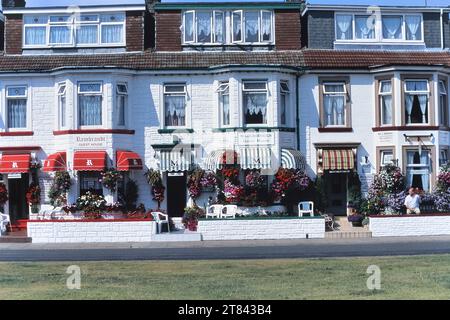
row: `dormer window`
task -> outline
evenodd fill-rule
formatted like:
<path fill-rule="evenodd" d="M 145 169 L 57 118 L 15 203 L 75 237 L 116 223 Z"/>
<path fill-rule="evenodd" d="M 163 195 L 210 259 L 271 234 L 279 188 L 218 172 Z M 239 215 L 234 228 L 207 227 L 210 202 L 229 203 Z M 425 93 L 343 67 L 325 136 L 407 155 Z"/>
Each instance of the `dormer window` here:
<path fill-rule="evenodd" d="M 363 42 L 423 42 L 423 21 L 421 14 L 382 14 L 381 19 L 377 19 L 377 17 L 364 14 L 339 13 L 335 15 L 336 42 L 348 41 Z"/>
<path fill-rule="evenodd" d="M 183 38 L 185 44 L 265 44 L 273 42 L 273 16 L 272 11 L 260 10 L 241 10 L 231 11 L 209 10 L 190 10 L 183 13 Z"/>
<path fill-rule="evenodd" d="M 24 48 L 69 47 L 119 46 L 125 46 L 125 15 L 122 13 L 111 13 L 109 14 L 51 15 L 24 15 L 24 38 L 23 40 Z"/>

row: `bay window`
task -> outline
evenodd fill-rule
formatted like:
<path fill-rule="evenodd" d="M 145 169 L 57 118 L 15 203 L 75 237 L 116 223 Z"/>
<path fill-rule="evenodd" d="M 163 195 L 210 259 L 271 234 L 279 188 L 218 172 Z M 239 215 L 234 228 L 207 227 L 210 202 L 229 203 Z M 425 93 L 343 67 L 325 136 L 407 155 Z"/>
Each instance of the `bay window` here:
<path fill-rule="evenodd" d="M 66 99 L 66 83 L 62 83 L 58 85 L 58 105 L 60 121 L 59 121 L 61 129 L 67 126 L 67 120 Z"/>
<path fill-rule="evenodd" d="M 220 82 L 219 86 L 217 91 L 219 95 L 219 108 L 220 120 L 221 126 L 225 126 L 230 125 L 230 109 L 229 88 L 229 83 L 227 82 Z"/>
<path fill-rule="evenodd" d="M 168 127 L 182 127 L 186 125 L 186 84 L 165 84 L 164 87 L 164 104 L 165 126 Z"/>
<path fill-rule="evenodd" d="M 429 87 L 428 80 L 415 80 L 404 80 L 404 92 L 406 124 L 424 124 L 428 123 L 429 119 Z"/>
<path fill-rule="evenodd" d="M 27 128 L 27 86 L 10 86 L 6 88 L 7 111 L 7 129 L 23 129 Z"/>
<path fill-rule="evenodd" d="M 379 103 L 380 125 L 393 125 L 393 118 L 392 114 L 393 110 L 392 105 L 392 84 L 391 80 L 384 80 L 379 82 Z"/>
<path fill-rule="evenodd" d="M 267 122 L 268 89 L 266 81 L 243 81 L 243 94 L 244 116 L 244 120 L 245 124 L 266 124 Z"/>
<path fill-rule="evenodd" d="M 407 158 L 406 173 L 407 186 L 410 187 L 418 188 L 425 191 L 430 191 L 430 177 L 431 169 L 430 152 L 427 150 L 407 150 L 406 155 Z"/>
<path fill-rule="evenodd" d="M 125 45 L 125 13 L 107 13 L 103 14 L 91 14 L 69 15 L 64 14 L 60 15 L 24 15 L 24 38 L 23 43 L 25 48 L 30 47 L 74 47 L 98 46 Z"/>
<path fill-rule="evenodd" d="M 289 86 L 287 81 L 281 81 L 280 84 L 280 124 L 282 125 L 286 125 L 287 123 L 287 112 L 289 101 L 289 92 L 290 94 Z"/>
<path fill-rule="evenodd" d="M 334 126 L 346 126 L 346 99 L 347 95 L 346 86 L 345 82 L 337 82 L 333 83 L 323 83 L 323 109 L 324 117 L 323 121 L 325 127 Z"/>
<path fill-rule="evenodd" d="M 79 120 L 79 126 L 102 126 L 102 83 L 79 83 L 78 88 L 78 98 Z"/>
<path fill-rule="evenodd" d="M 128 93 L 128 89 L 126 84 L 118 84 L 116 87 L 116 103 L 117 121 L 117 125 L 120 126 L 125 126 L 126 124 L 126 112 Z"/>
<path fill-rule="evenodd" d="M 447 126 L 448 126 L 448 108 L 447 89 L 447 85 L 445 81 L 441 80 L 440 80 L 438 85 L 439 89 L 439 121 L 440 125 Z"/>

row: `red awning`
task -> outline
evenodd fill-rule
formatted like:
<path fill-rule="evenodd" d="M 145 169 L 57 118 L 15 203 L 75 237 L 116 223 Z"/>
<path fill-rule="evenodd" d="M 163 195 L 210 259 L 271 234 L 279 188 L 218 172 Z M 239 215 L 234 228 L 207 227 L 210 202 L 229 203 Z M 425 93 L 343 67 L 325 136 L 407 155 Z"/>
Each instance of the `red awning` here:
<path fill-rule="evenodd" d="M 63 171 L 67 170 L 66 159 L 66 152 L 59 152 L 52 154 L 44 161 L 43 170 L 44 172 L 48 172 Z"/>
<path fill-rule="evenodd" d="M 106 151 L 76 151 L 74 154 L 74 162 L 73 169 L 79 171 L 103 171 L 106 167 Z"/>
<path fill-rule="evenodd" d="M 0 160 L 0 173 L 25 173 L 29 171 L 31 159 L 31 155 L 29 154 L 17 154 L 13 155 L 3 155 L 1 159 Z"/>
<path fill-rule="evenodd" d="M 142 170 L 143 169 L 143 165 L 142 160 L 137 153 L 129 151 L 118 150 L 116 156 L 117 162 L 116 167 L 117 165 L 117 170 L 122 171 L 138 170 Z"/>

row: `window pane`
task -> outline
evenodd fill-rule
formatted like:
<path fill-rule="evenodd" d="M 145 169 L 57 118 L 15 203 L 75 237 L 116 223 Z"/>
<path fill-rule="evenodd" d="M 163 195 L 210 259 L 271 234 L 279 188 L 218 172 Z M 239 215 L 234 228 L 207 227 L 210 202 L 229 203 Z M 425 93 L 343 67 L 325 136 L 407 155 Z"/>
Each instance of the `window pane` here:
<path fill-rule="evenodd" d="M 215 35 L 215 42 L 218 43 L 222 43 L 225 41 L 224 34 L 224 16 L 222 12 L 215 12 L 215 26 L 214 24 L 215 30 L 214 29 Z"/>
<path fill-rule="evenodd" d="M 405 17 L 406 27 L 406 39 L 409 40 L 422 40 L 421 25 L 421 16 L 419 15 L 408 15 Z"/>
<path fill-rule="evenodd" d="M 285 92 L 289 92 L 289 90 L 288 83 L 284 82 L 282 82 L 280 83 L 281 89 L 281 90 Z"/>
<path fill-rule="evenodd" d="M 55 23 L 65 23 L 70 21 L 70 16 L 50 16 L 50 22 Z"/>
<path fill-rule="evenodd" d="M 117 98 L 117 106 L 118 120 L 117 124 L 120 126 L 124 126 L 125 124 L 125 116 L 126 100 L 126 96 L 124 95 L 118 95 Z"/>
<path fill-rule="evenodd" d="M 272 16 L 271 12 L 267 12 L 263 11 L 262 13 L 261 30 L 262 37 L 262 41 L 268 41 L 266 42 L 272 41 Z"/>
<path fill-rule="evenodd" d="M 229 125 L 230 123 L 230 117 L 229 98 L 229 94 L 228 90 L 221 92 L 220 94 L 220 106 L 222 113 L 222 125 Z"/>
<path fill-rule="evenodd" d="M 50 29 L 50 41 L 48 41 L 52 44 L 70 44 L 71 42 L 71 28 L 67 26 L 51 26 Z"/>
<path fill-rule="evenodd" d="M 266 82 L 245 82 L 244 85 L 244 90 L 265 90 L 267 89 L 267 85 Z"/>
<path fill-rule="evenodd" d="M 93 96 L 88 96 L 80 95 L 79 98 L 79 110 L 80 124 L 81 126 L 96 125 L 102 125 L 102 113 L 101 100 L 101 96 L 97 95 Z"/>
<path fill-rule="evenodd" d="M 99 18 L 98 15 L 82 15 L 79 17 L 79 21 L 84 22 L 98 22 Z"/>
<path fill-rule="evenodd" d="M 89 191 L 92 193 L 99 195 L 103 195 L 103 188 L 101 182 L 100 184 L 101 178 L 101 174 L 98 172 L 81 172 L 79 173 L 80 181 L 80 195 L 84 195 L 85 194 Z"/>
<path fill-rule="evenodd" d="M 48 20 L 48 16 L 44 16 L 46 15 L 42 16 L 25 16 L 24 19 L 24 23 L 27 24 L 47 24 Z"/>
<path fill-rule="evenodd" d="M 81 83 L 83 84 L 79 84 L 79 91 L 82 92 L 96 92 L 100 93 L 101 91 L 101 84 L 99 83 Z"/>
<path fill-rule="evenodd" d="M 337 29 L 336 36 L 337 36 L 336 40 L 348 40 L 352 39 L 353 30 L 352 29 L 352 16 L 350 15 L 336 15 L 336 31 Z"/>
<path fill-rule="evenodd" d="M 80 26 L 77 30 L 77 43 L 82 44 L 94 44 L 98 43 L 98 26 L 95 26 L 87 25 L 85 26 Z"/>
<path fill-rule="evenodd" d="M 242 29 L 241 31 L 242 26 L 241 25 L 242 21 L 242 17 L 240 12 L 234 12 L 232 18 L 233 16 L 233 41 L 242 41 Z"/>
<path fill-rule="evenodd" d="M 65 127 L 66 125 L 66 97 L 64 96 L 60 96 L 59 98 L 60 108 L 61 126 L 61 127 Z"/>
<path fill-rule="evenodd" d="M 281 94 L 280 98 L 280 121 L 282 125 L 285 125 L 286 123 L 286 113 L 287 95 L 285 94 Z"/>
<path fill-rule="evenodd" d="M 243 99 L 244 104 L 245 122 L 247 124 L 265 124 L 267 120 L 266 118 L 267 112 L 267 93 L 260 93 L 244 92 Z"/>
<path fill-rule="evenodd" d="M 443 95 L 446 95 L 447 91 L 446 89 L 446 85 L 444 81 L 439 81 L 439 93 Z"/>
<path fill-rule="evenodd" d="M 165 102 L 165 126 L 185 126 L 185 109 L 186 107 L 185 96 L 165 95 L 164 104 Z"/>
<path fill-rule="evenodd" d="M 22 97 L 26 96 L 26 87 L 8 87 L 7 89 L 7 93 L 8 97 Z"/>
<path fill-rule="evenodd" d="M 185 17 L 184 34 L 185 40 L 186 42 L 190 42 L 194 41 L 194 13 L 192 12 L 186 12 L 184 16 Z"/>
<path fill-rule="evenodd" d="M 402 39 L 402 17 L 400 16 L 383 16 L 382 18 L 383 30 L 383 38 L 386 39 Z"/>
<path fill-rule="evenodd" d="M 325 93 L 340 93 L 344 94 L 346 92 L 345 89 L 345 84 L 324 84 L 324 89 Z"/>
<path fill-rule="evenodd" d="M 114 14 L 109 14 L 101 15 L 101 19 L 100 17 L 101 22 L 109 22 L 113 23 L 120 22 L 124 22 L 125 18 L 124 14 L 116 13 Z"/>
<path fill-rule="evenodd" d="M 393 152 L 391 151 L 382 151 L 382 165 L 392 164 L 393 156 Z"/>
<path fill-rule="evenodd" d="M 8 118 L 8 128 L 25 128 L 27 127 L 26 123 L 27 101 L 26 99 L 8 99 L 7 103 L 8 110 L 7 108 Z"/>
<path fill-rule="evenodd" d="M 118 44 L 123 43 L 123 25 L 102 25 L 102 29 L 101 33 L 102 39 L 102 43 Z"/>
<path fill-rule="evenodd" d="M 28 45 L 45 45 L 46 43 L 46 27 L 26 27 L 25 30 L 25 44 Z"/>
<path fill-rule="evenodd" d="M 118 84 L 117 87 L 117 92 L 122 94 L 126 94 L 128 93 L 127 86 L 124 84 Z"/>
<path fill-rule="evenodd" d="M 428 91 L 428 81 L 426 80 L 408 80 L 404 83 L 406 83 L 406 91 L 411 92 L 417 91 L 421 91 L 423 92 Z"/>
<path fill-rule="evenodd" d="M 324 100 L 324 114 L 325 118 L 324 121 L 326 126 L 339 125 L 345 125 L 345 97 L 343 96 L 329 95 L 325 95 Z"/>
<path fill-rule="evenodd" d="M 258 17 L 259 13 L 250 11 L 249 12 L 245 12 L 245 41 L 248 42 L 259 42 L 259 34 Z"/>
<path fill-rule="evenodd" d="M 392 85 L 391 81 L 381 81 L 380 86 L 380 93 L 391 93 L 392 88 L 391 90 Z"/>
<path fill-rule="evenodd" d="M 357 39 L 374 39 L 375 37 L 375 29 L 373 24 L 372 21 L 374 20 L 369 17 L 371 16 L 355 16 L 355 35 Z"/>
<path fill-rule="evenodd" d="M 385 95 L 381 96 L 381 105 L 382 125 L 391 125 L 392 123 L 392 96 L 390 95 Z"/>
<path fill-rule="evenodd" d="M 201 43 L 210 43 L 211 41 L 211 12 L 197 12 L 197 41 Z"/>

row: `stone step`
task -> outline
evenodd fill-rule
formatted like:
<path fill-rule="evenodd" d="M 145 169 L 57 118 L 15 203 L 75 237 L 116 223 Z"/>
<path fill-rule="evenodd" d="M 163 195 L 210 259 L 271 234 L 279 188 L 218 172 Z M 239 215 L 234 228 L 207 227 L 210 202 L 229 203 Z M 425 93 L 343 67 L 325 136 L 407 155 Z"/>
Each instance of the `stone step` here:
<path fill-rule="evenodd" d="M 326 232 L 325 234 L 325 238 L 328 239 L 339 239 L 358 238 L 371 238 L 373 234 L 369 231 L 333 231 L 331 232 Z"/>
<path fill-rule="evenodd" d="M 185 230 L 179 230 L 181 231 L 176 231 L 168 233 L 166 232 L 154 235 L 152 238 L 152 241 L 160 242 L 194 242 L 203 240 L 201 234 L 197 232 L 193 232 Z"/>
<path fill-rule="evenodd" d="M 32 242 L 32 238 L 25 236 L 13 236 L 3 235 L 5 236 L 0 236 L 0 243 L 30 243 Z"/>

